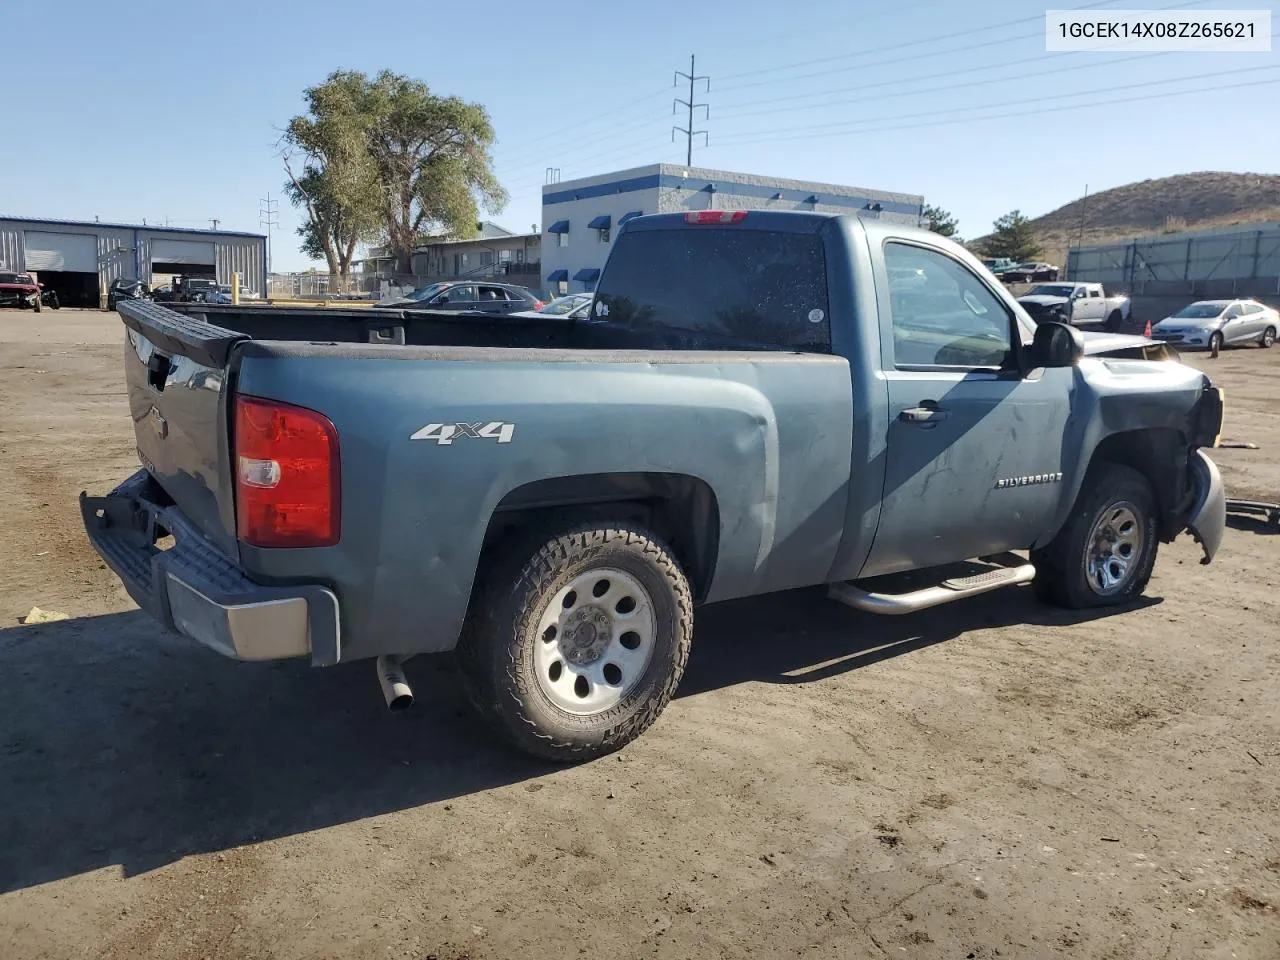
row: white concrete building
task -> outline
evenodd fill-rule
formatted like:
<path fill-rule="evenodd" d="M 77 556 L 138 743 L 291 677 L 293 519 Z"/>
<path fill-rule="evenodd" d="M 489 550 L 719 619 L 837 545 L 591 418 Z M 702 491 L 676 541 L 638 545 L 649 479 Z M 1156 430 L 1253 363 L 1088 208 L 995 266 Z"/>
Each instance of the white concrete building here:
<path fill-rule="evenodd" d="M 542 197 L 543 238 L 541 255 L 543 276 L 552 289 L 561 293 L 593 290 L 618 228 L 629 218 L 645 214 L 708 209 L 762 209 L 857 213 L 916 225 L 924 208 L 922 196 L 668 164 L 655 164 L 613 173 L 544 185 Z"/>

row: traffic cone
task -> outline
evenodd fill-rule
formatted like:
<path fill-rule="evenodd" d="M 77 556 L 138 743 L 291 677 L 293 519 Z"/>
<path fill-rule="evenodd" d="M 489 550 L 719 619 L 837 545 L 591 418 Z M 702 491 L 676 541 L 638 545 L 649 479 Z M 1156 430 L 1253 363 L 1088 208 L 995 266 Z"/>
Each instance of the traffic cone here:
<path fill-rule="evenodd" d="M 1149 319 L 1146 323 L 1143 336 L 1149 339 L 1152 337 L 1152 325 Z"/>

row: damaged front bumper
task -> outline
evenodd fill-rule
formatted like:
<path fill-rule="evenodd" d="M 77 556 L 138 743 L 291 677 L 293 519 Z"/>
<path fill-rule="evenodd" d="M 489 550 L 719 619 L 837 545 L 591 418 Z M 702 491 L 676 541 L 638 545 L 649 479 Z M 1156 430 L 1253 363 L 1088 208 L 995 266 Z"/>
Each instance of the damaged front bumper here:
<path fill-rule="evenodd" d="M 1201 546 L 1204 553 L 1201 564 L 1210 563 L 1220 546 L 1223 538 L 1226 524 L 1226 501 L 1225 488 L 1218 466 L 1201 450 L 1197 449 L 1191 455 L 1190 468 L 1194 483 L 1195 498 L 1187 518 L 1187 529 Z"/>

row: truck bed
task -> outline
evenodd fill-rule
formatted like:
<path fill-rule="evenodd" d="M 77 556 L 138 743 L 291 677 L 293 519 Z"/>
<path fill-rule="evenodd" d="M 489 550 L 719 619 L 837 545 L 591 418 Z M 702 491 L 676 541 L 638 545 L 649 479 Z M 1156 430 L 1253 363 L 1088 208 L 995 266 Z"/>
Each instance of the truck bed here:
<path fill-rule="evenodd" d="M 640 329 L 611 324 L 586 323 L 553 316 L 540 320 L 497 313 L 355 308 L 299 308 L 264 305 L 156 304 L 139 301 L 120 305 L 125 324 L 148 337 L 162 349 L 166 338 L 171 338 L 170 346 L 210 366 L 223 366 L 232 347 L 242 340 L 271 341 L 320 345 L 361 344 L 454 347 L 496 347 L 526 349 L 616 350 L 620 349 L 778 351 L 776 346 L 666 328 Z"/>

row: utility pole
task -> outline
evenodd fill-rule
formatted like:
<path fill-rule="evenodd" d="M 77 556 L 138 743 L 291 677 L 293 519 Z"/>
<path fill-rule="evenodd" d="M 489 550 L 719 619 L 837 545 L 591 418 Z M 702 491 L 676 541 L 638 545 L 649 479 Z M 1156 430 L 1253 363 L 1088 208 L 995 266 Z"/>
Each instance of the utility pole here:
<path fill-rule="evenodd" d="M 689 99 L 685 101 L 678 98 L 673 101 L 673 116 L 679 104 L 687 107 L 688 123 L 687 127 L 672 127 L 672 142 L 675 142 L 675 134 L 679 132 L 685 134 L 687 146 L 686 155 L 686 165 L 691 167 L 693 139 L 697 135 L 703 135 L 705 147 L 709 141 L 707 131 L 694 130 L 694 110 L 698 107 L 704 108 L 704 121 L 709 119 L 709 106 L 704 103 L 694 103 L 695 83 L 699 81 L 706 81 L 704 92 L 709 93 L 709 76 L 697 76 L 695 69 L 695 56 L 691 55 L 689 73 L 675 71 L 673 86 L 678 86 L 681 78 L 687 79 L 689 84 Z"/>
<path fill-rule="evenodd" d="M 265 228 L 267 236 L 266 263 L 265 267 L 266 273 L 270 274 L 273 229 L 279 226 L 278 215 L 278 200 L 274 200 L 268 191 L 266 198 L 260 199 L 260 218 L 259 223 L 261 227 Z"/>
<path fill-rule="evenodd" d="M 220 220 L 215 218 L 211 218 L 210 221 L 212 226 L 212 230 L 217 231 Z"/>
<path fill-rule="evenodd" d="M 1082 200 L 1081 216 L 1077 242 L 1077 252 L 1082 248 L 1086 220 L 1088 193 L 1088 185 L 1086 183 Z M 1070 251 L 1068 251 L 1068 264 L 1063 265 L 1067 267 L 1067 272 L 1070 272 Z M 1079 251 L 1076 256 L 1079 257 Z"/>

